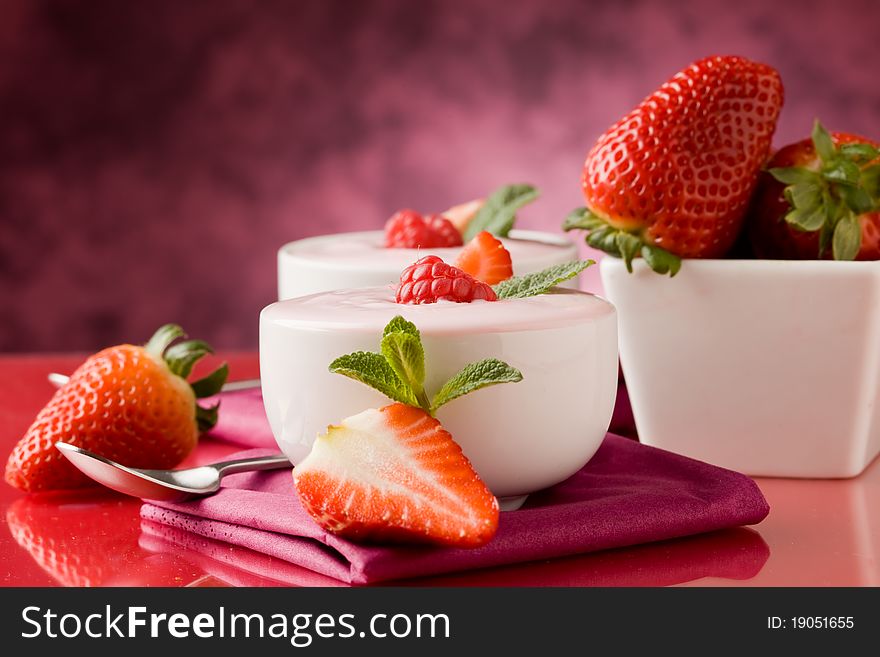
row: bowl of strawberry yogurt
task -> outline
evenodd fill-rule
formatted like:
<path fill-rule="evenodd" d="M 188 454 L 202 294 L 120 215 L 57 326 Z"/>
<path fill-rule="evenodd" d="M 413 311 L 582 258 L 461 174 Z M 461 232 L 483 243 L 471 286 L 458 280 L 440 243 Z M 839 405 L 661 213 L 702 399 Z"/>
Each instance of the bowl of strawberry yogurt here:
<path fill-rule="evenodd" d="M 337 289 L 391 285 L 397 281 L 402 269 L 420 257 L 429 254 L 436 255 L 449 262 L 455 262 L 463 247 L 385 248 L 383 231 L 361 231 L 311 237 L 284 244 L 278 252 L 278 295 L 281 300 Z M 512 230 L 509 236 L 500 238 L 514 262 L 514 273 L 518 275 L 535 272 L 555 264 L 565 263 L 577 259 L 577 247 L 569 240 L 553 233 L 527 230 Z M 576 288 L 576 279 L 565 284 Z"/>
<path fill-rule="evenodd" d="M 461 303 L 445 300 L 417 305 L 397 303 L 391 286 L 325 292 L 277 302 L 265 308 L 260 315 L 260 359 L 264 403 L 271 428 L 282 451 L 296 464 L 307 456 L 317 435 L 344 418 L 390 403 L 386 396 L 360 382 L 329 371 L 328 365 L 343 354 L 376 351 L 385 326 L 398 315 L 420 330 L 426 370 L 425 391 L 434 391 L 469 363 L 488 357 L 501 359 L 522 373 L 521 381 L 491 386 L 453 400 L 437 410 L 436 417 L 454 438 L 492 492 L 501 499 L 503 508 L 515 508 L 529 494 L 565 480 L 586 464 L 598 448 L 610 422 L 616 394 L 618 368 L 616 311 L 610 303 L 595 295 L 560 287 L 536 296 Z"/>
<path fill-rule="evenodd" d="M 514 275 L 528 274 L 578 259 L 576 244 L 559 234 L 514 228 L 516 211 L 538 197 L 537 189 L 528 184 L 503 185 L 483 199 L 478 199 L 452 207 L 441 213 L 424 215 L 412 209 L 399 210 L 387 220 L 383 230 L 360 231 L 310 237 L 289 242 L 280 248 L 277 255 L 278 297 L 282 300 L 331 290 L 396 284 L 403 268 L 425 255 L 436 255 L 451 264 L 456 263 L 460 255 L 480 232 L 486 231 L 499 239 L 512 258 Z M 577 288 L 577 277 L 562 283 L 566 287 Z"/>

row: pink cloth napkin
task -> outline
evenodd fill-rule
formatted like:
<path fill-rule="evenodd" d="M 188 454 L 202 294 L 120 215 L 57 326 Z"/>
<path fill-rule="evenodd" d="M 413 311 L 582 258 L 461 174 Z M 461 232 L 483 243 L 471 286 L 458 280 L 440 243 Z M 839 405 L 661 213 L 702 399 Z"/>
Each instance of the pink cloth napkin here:
<path fill-rule="evenodd" d="M 141 512 L 142 519 L 173 531 L 185 530 L 209 538 L 243 546 L 348 583 L 360 584 L 546 559 L 697 534 L 724 528 L 759 523 L 770 510 L 755 482 L 743 475 L 608 434 L 595 457 L 580 471 L 563 483 L 529 497 L 521 510 L 502 513 L 498 533 L 488 545 L 471 550 L 442 548 L 360 545 L 323 531 L 300 506 L 289 470 L 227 476 L 220 492 L 210 497 L 183 503 L 144 503 Z M 225 394 L 216 437 L 251 445 L 269 436 L 259 391 Z M 251 449 L 235 456 L 266 454 L 266 449 Z"/>
<path fill-rule="evenodd" d="M 277 451 L 277 445 L 268 423 L 263 405 L 261 389 L 256 388 L 224 393 L 203 402 L 206 406 L 219 400 L 222 408 L 218 414 L 218 422 L 208 435 L 212 438 L 240 445 L 244 447 L 263 447 Z"/>

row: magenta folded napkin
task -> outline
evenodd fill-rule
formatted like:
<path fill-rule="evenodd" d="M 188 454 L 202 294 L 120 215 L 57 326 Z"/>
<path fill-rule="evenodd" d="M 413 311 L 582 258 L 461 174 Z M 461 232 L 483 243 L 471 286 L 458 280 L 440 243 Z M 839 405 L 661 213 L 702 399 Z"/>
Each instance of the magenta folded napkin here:
<path fill-rule="evenodd" d="M 169 527 L 169 533 L 181 529 L 267 554 L 348 583 L 360 584 L 546 559 L 697 534 L 729 527 L 759 523 L 770 510 L 755 482 L 743 475 L 609 434 L 595 456 L 582 470 L 558 485 L 530 496 L 521 510 L 502 513 L 498 533 L 487 545 L 476 549 L 461 549 L 367 545 L 357 544 L 323 531 L 300 506 L 289 470 L 234 475 L 226 478 L 222 490 L 213 496 L 185 503 L 145 503 L 140 511 L 143 519 Z M 223 397 L 221 437 L 248 445 L 265 438 L 268 429 L 258 392 L 241 392 Z M 265 449 L 252 449 L 235 457 L 266 453 Z M 249 417 L 234 418 L 233 408 Z M 236 434 L 234 427 L 241 429 L 246 435 Z"/>
<path fill-rule="evenodd" d="M 208 434 L 209 437 L 226 442 L 230 442 L 246 447 L 263 447 L 278 451 L 277 446 L 266 417 L 260 387 L 225 393 L 204 401 L 209 405 L 216 401 L 221 401 L 221 406 L 217 423 Z"/>

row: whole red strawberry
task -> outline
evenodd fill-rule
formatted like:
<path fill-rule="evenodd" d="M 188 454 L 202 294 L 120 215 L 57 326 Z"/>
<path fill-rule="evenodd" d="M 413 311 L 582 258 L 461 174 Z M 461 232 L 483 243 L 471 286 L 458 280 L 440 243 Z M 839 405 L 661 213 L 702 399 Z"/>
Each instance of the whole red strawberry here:
<path fill-rule="evenodd" d="M 778 151 L 768 163 L 768 170 L 761 174 L 748 225 L 749 240 L 756 257 L 778 259 L 805 259 L 832 258 L 840 260 L 880 260 L 880 143 L 848 133 L 828 133 L 817 120 L 812 137 L 786 146 Z"/>
<path fill-rule="evenodd" d="M 225 364 L 206 377 L 189 385 L 186 380 L 195 362 L 212 350 L 206 343 L 194 339 L 171 344 L 184 335 L 179 326 L 167 325 L 159 329 L 146 346 L 121 345 L 106 349 L 88 358 L 55 394 L 9 455 L 4 478 L 8 483 L 24 491 L 37 491 L 80 487 L 92 483 L 62 456 L 54 446 L 59 440 L 84 448 L 128 466 L 159 469 L 174 467 L 195 447 L 200 431 L 211 427 L 217 420 L 217 407 L 205 408 L 196 405 L 196 398 L 216 394 L 226 379 L 227 369 Z"/>
<path fill-rule="evenodd" d="M 460 246 L 463 242 L 461 234 L 452 222 L 440 214 L 433 214 L 424 216 L 413 210 L 407 209 L 396 212 L 386 223 L 385 230 L 385 246 L 391 248 L 436 248 Z"/>
<path fill-rule="evenodd" d="M 587 207 L 571 214 L 564 224 L 564 229 L 588 229 L 587 244 L 625 259 L 628 266 L 639 253 L 656 272 L 675 274 L 680 266 L 680 258 L 710 258 L 724 255 L 737 238 L 760 169 L 767 158 L 784 94 L 779 74 L 769 66 L 734 56 L 714 56 L 696 62 L 677 74 L 602 135 L 587 156 L 583 169 L 582 184 Z"/>
<path fill-rule="evenodd" d="M 401 275 L 400 282 L 396 295 L 396 302 L 403 304 L 426 304 L 444 300 L 456 302 L 469 302 L 477 300 L 495 301 L 497 297 L 493 289 L 487 284 L 474 278 L 469 274 L 446 263 L 438 256 L 425 256 L 412 265 L 406 268 Z"/>

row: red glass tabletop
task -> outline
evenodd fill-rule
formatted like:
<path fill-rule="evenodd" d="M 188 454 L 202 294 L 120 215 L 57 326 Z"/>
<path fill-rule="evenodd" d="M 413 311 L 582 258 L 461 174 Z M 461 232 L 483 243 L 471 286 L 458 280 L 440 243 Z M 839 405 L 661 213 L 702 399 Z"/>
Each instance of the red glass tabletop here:
<path fill-rule="evenodd" d="M 731 529 L 693 537 L 568 558 L 401 582 L 395 584 L 445 586 L 649 586 L 672 585 L 717 586 L 880 586 L 880 466 L 876 461 L 859 478 L 844 480 L 757 479 L 772 509 L 767 519 L 755 527 Z M 342 586 L 339 582 L 272 557 L 203 537 L 171 542 L 143 529 L 139 515 L 140 501 L 100 489 L 74 494 L 25 495 L 4 484 L 0 485 L 0 585 L 6 586 L 275 586 L 282 584 L 309 586 Z M 45 378 L 49 372 L 70 372 L 84 359 L 80 354 L 0 356 L 0 450 L 4 458 L 54 391 Z M 204 439 L 187 464 L 211 462 L 241 449 L 237 446 Z M 258 377 L 258 359 L 255 353 L 225 353 L 236 380 Z"/>

